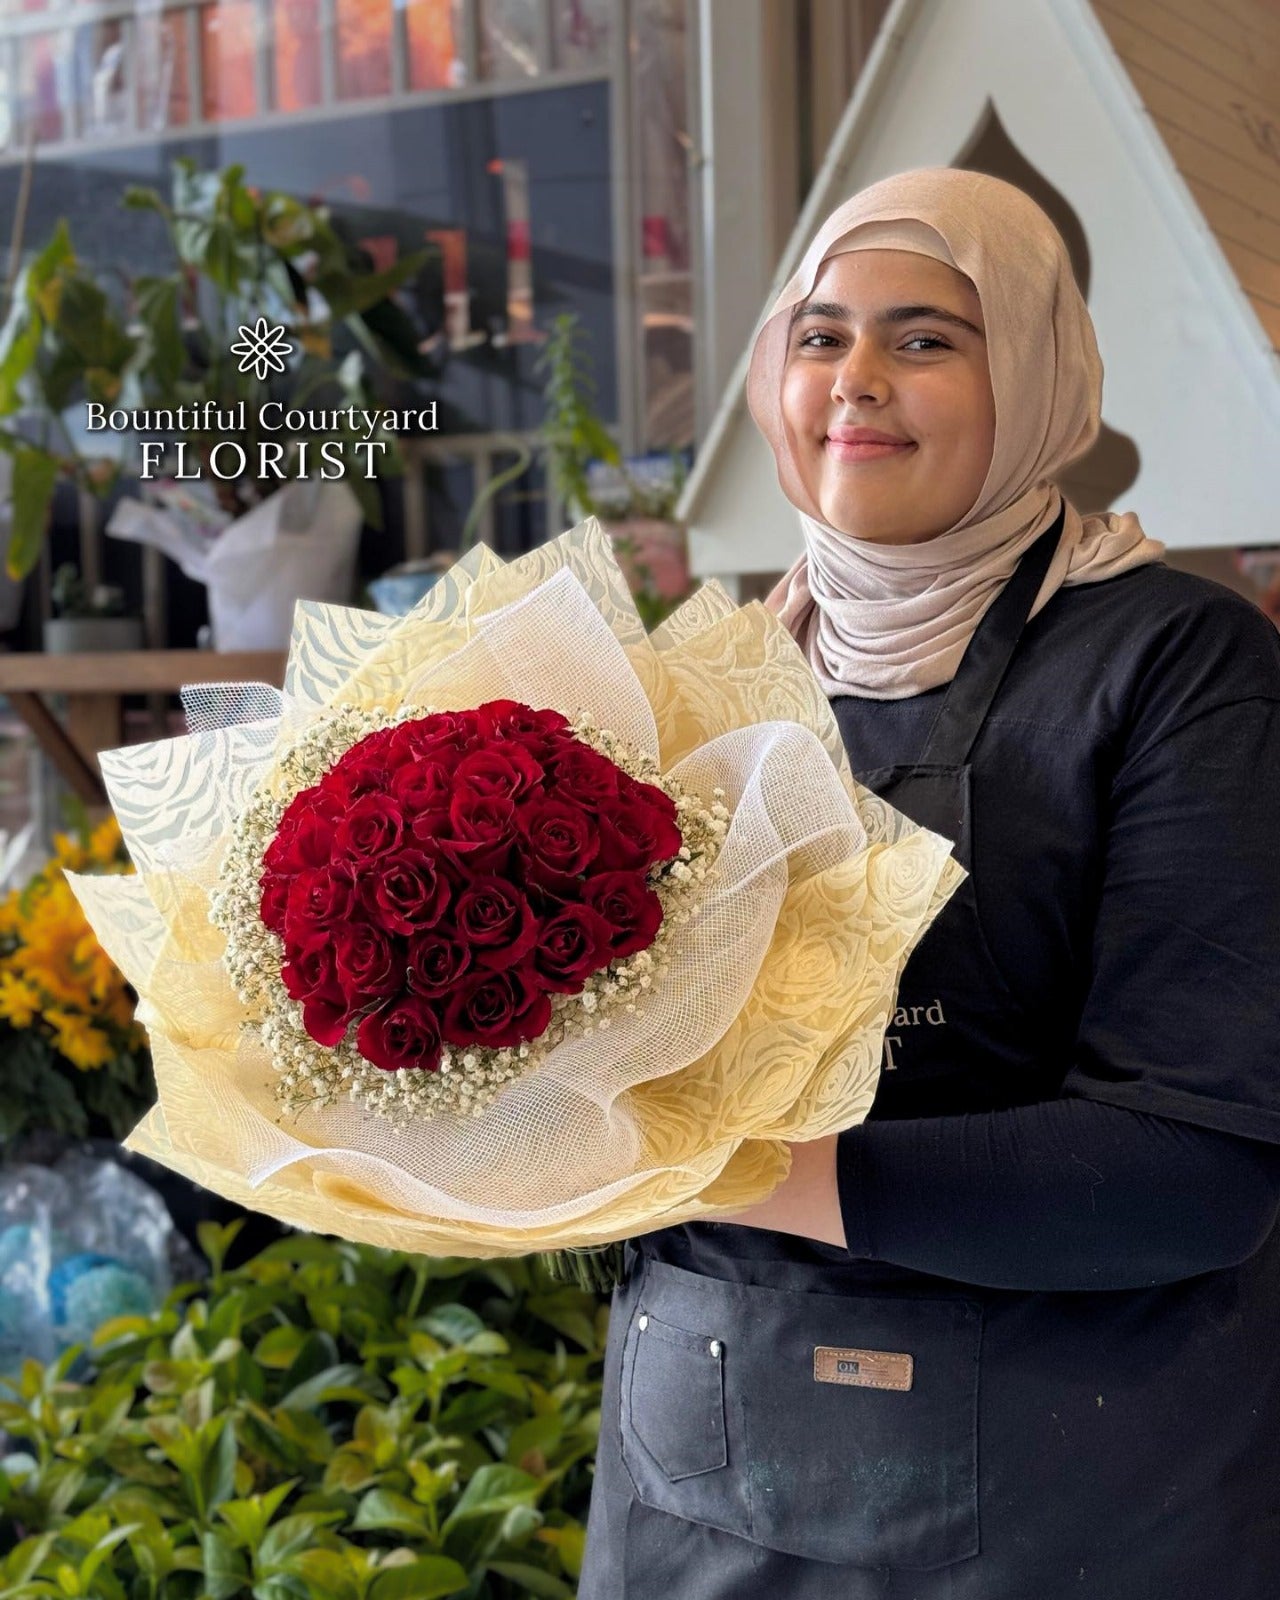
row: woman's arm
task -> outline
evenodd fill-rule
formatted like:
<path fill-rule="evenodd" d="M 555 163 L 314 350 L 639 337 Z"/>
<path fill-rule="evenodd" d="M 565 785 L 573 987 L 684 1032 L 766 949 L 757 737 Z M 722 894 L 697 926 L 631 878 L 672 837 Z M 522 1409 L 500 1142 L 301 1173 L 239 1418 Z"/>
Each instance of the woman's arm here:
<path fill-rule="evenodd" d="M 792 1146 L 792 1173 L 769 1200 L 729 1220 L 845 1246 L 852 1255 L 989 1287 L 1041 1291 L 1145 1287 L 1233 1265 L 1261 1246 L 1280 1212 L 1280 1147 L 1148 1114 L 1081 1099 L 1067 1100 L 962 1116 L 872 1122 L 811 1144 Z"/>

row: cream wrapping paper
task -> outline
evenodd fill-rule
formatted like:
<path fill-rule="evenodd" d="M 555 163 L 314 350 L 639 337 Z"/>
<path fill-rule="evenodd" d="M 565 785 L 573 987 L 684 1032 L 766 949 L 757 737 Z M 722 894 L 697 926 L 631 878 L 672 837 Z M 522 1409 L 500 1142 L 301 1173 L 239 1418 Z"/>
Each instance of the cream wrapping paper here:
<path fill-rule="evenodd" d="M 962 877 L 946 841 L 912 824 L 855 784 L 828 701 L 787 630 L 758 604 L 737 609 L 715 585 L 702 589 L 660 629 L 646 637 L 607 538 L 593 520 L 507 565 L 482 548 L 458 563 L 406 618 L 392 619 L 311 602 L 298 605 L 283 694 L 264 685 L 206 686 L 187 692 L 188 736 L 104 754 L 102 767 L 137 877 L 68 876 L 93 928 L 140 996 L 139 1015 L 151 1038 L 160 1101 L 125 1144 L 237 1202 L 306 1229 L 422 1253 L 490 1256 L 601 1243 L 695 1218 L 738 1211 L 767 1196 L 789 1169 L 787 1142 L 816 1138 L 860 1122 L 874 1098 L 885 1029 L 905 960 Z M 478 1117 L 435 1116 L 401 1134 L 350 1102 L 286 1115 L 273 1093 L 273 1064 L 223 966 L 224 937 L 208 917 L 234 820 L 302 730 L 337 707 L 463 709 L 497 697 L 594 717 L 697 793 L 723 788 L 733 818 L 698 908 L 640 1016 L 619 1018 L 609 1031 L 565 1041 Z"/>

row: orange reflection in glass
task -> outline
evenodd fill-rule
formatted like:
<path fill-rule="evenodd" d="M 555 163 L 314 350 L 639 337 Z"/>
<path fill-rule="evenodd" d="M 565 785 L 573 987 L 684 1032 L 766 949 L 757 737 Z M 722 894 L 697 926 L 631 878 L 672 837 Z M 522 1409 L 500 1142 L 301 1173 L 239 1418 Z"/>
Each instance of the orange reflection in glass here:
<path fill-rule="evenodd" d="M 417 90 L 456 87 L 461 79 L 461 64 L 458 60 L 454 0 L 405 0 L 409 58 L 409 86 Z"/>
<path fill-rule="evenodd" d="M 338 94 L 341 99 L 354 99 L 385 96 L 391 92 L 392 14 L 390 0 L 337 0 L 338 68 Z"/>
<path fill-rule="evenodd" d="M 208 6 L 201 10 L 201 44 L 204 118 L 210 121 L 228 120 L 254 115 L 257 109 L 255 86 L 255 66 L 257 35 L 257 14 L 253 0 L 224 0 L 218 4 Z"/>
<path fill-rule="evenodd" d="M 278 110 L 295 111 L 321 104 L 323 99 L 323 78 L 319 8 L 319 0 L 277 0 L 274 9 L 275 35 L 275 105 Z"/>

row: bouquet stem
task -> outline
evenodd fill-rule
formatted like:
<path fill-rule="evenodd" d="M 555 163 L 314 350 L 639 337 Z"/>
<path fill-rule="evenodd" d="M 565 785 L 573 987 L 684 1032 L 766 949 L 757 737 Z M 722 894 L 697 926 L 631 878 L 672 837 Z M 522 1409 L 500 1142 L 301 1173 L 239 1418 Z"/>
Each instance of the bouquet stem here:
<path fill-rule="evenodd" d="M 624 1243 L 615 1243 L 599 1246 L 567 1249 L 542 1253 L 541 1258 L 549 1273 L 556 1281 L 576 1286 L 596 1295 L 609 1294 L 625 1279 Z"/>

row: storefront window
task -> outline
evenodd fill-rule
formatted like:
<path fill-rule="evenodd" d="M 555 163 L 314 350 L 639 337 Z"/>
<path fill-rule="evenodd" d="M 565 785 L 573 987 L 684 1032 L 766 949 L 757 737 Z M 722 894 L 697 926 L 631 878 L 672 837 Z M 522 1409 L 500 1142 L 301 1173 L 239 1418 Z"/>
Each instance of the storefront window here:
<path fill-rule="evenodd" d="M 642 351 L 643 426 L 646 446 L 651 449 L 680 449 L 694 442 L 693 356 L 693 290 L 690 226 L 687 46 L 684 0 L 639 0 L 634 13 L 635 88 L 633 96 L 633 143 L 637 154 L 641 220 L 639 292 Z"/>
<path fill-rule="evenodd" d="M 557 68 L 578 70 L 607 65 L 612 41 L 613 18 L 616 8 L 609 0 L 554 0 L 554 61 Z"/>
<path fill-rule="evenodd" d="M 324 104 L 324 68 L 319 0 L 277 0 L 275 11 L 275 109 L 285 112 L 302 110 Z"/>
<path fill-rule="evenodd" d="M 403 0 L 409 62 L 409 88 L 434 90 L 461 86 L 465 81 L 465 67 L 460 54 L 461 46 L 462 0 Z"/>
<path fill-rule="evenodd" d="M 686 0 L 134 0 L 0 0 L 0 216 L 17 217 L 18 253 L 29 258 L 66 218 L 77 251 L 94 270 L 124 280 L 169 267 L 160 222 L 121 205 L 127 187 L 143 183 L 168 196 L 177 157 L 209 175 L 240 164 L 248 184 L 327 206 L 346 237 L 382 272 L 413 252 L 427 251 L 425 263 L 395 297 L 439 372 L 431 390 L 441 403 L 441 432 L 464 439 L 534 434 L 544 418 L 538 358 L 556 316 L 576 313 L 591 350 L 597 411 L 631 453 L 692 443 Z M 527 536 L 501 520 L 516 494 L 541 496 L 523 481 L 504 493 L 491 523 L 516 542 Z M 629 74 L 630 129 L 614 138 L 618 72 Z M 427 504 L 431 546 L 444 525 Z"/>
<path fill-rule="evenodd" d="M 338 58 L 338 94 L 340 99 L 359 99 L 387 96 L 392 89 L 392 17 L 391 0 L 337 0 Z"/>
<path fill-rule="evenodd" d="M 258 109 L 255 81 L 255 65 L 258 54 L 258 13 L 254 0 L 222 0 L 201 9 L 201 62 L 203 119 L 210 122 L 226 121 L 253 115 Z"/>
<path fill-rule="evenodd" d="M 542 70 L 539 33 L 540 7 L 525 0 L 478 0 L 480 27 L 480 72 L 483 79 L 533 78 Z"/>

